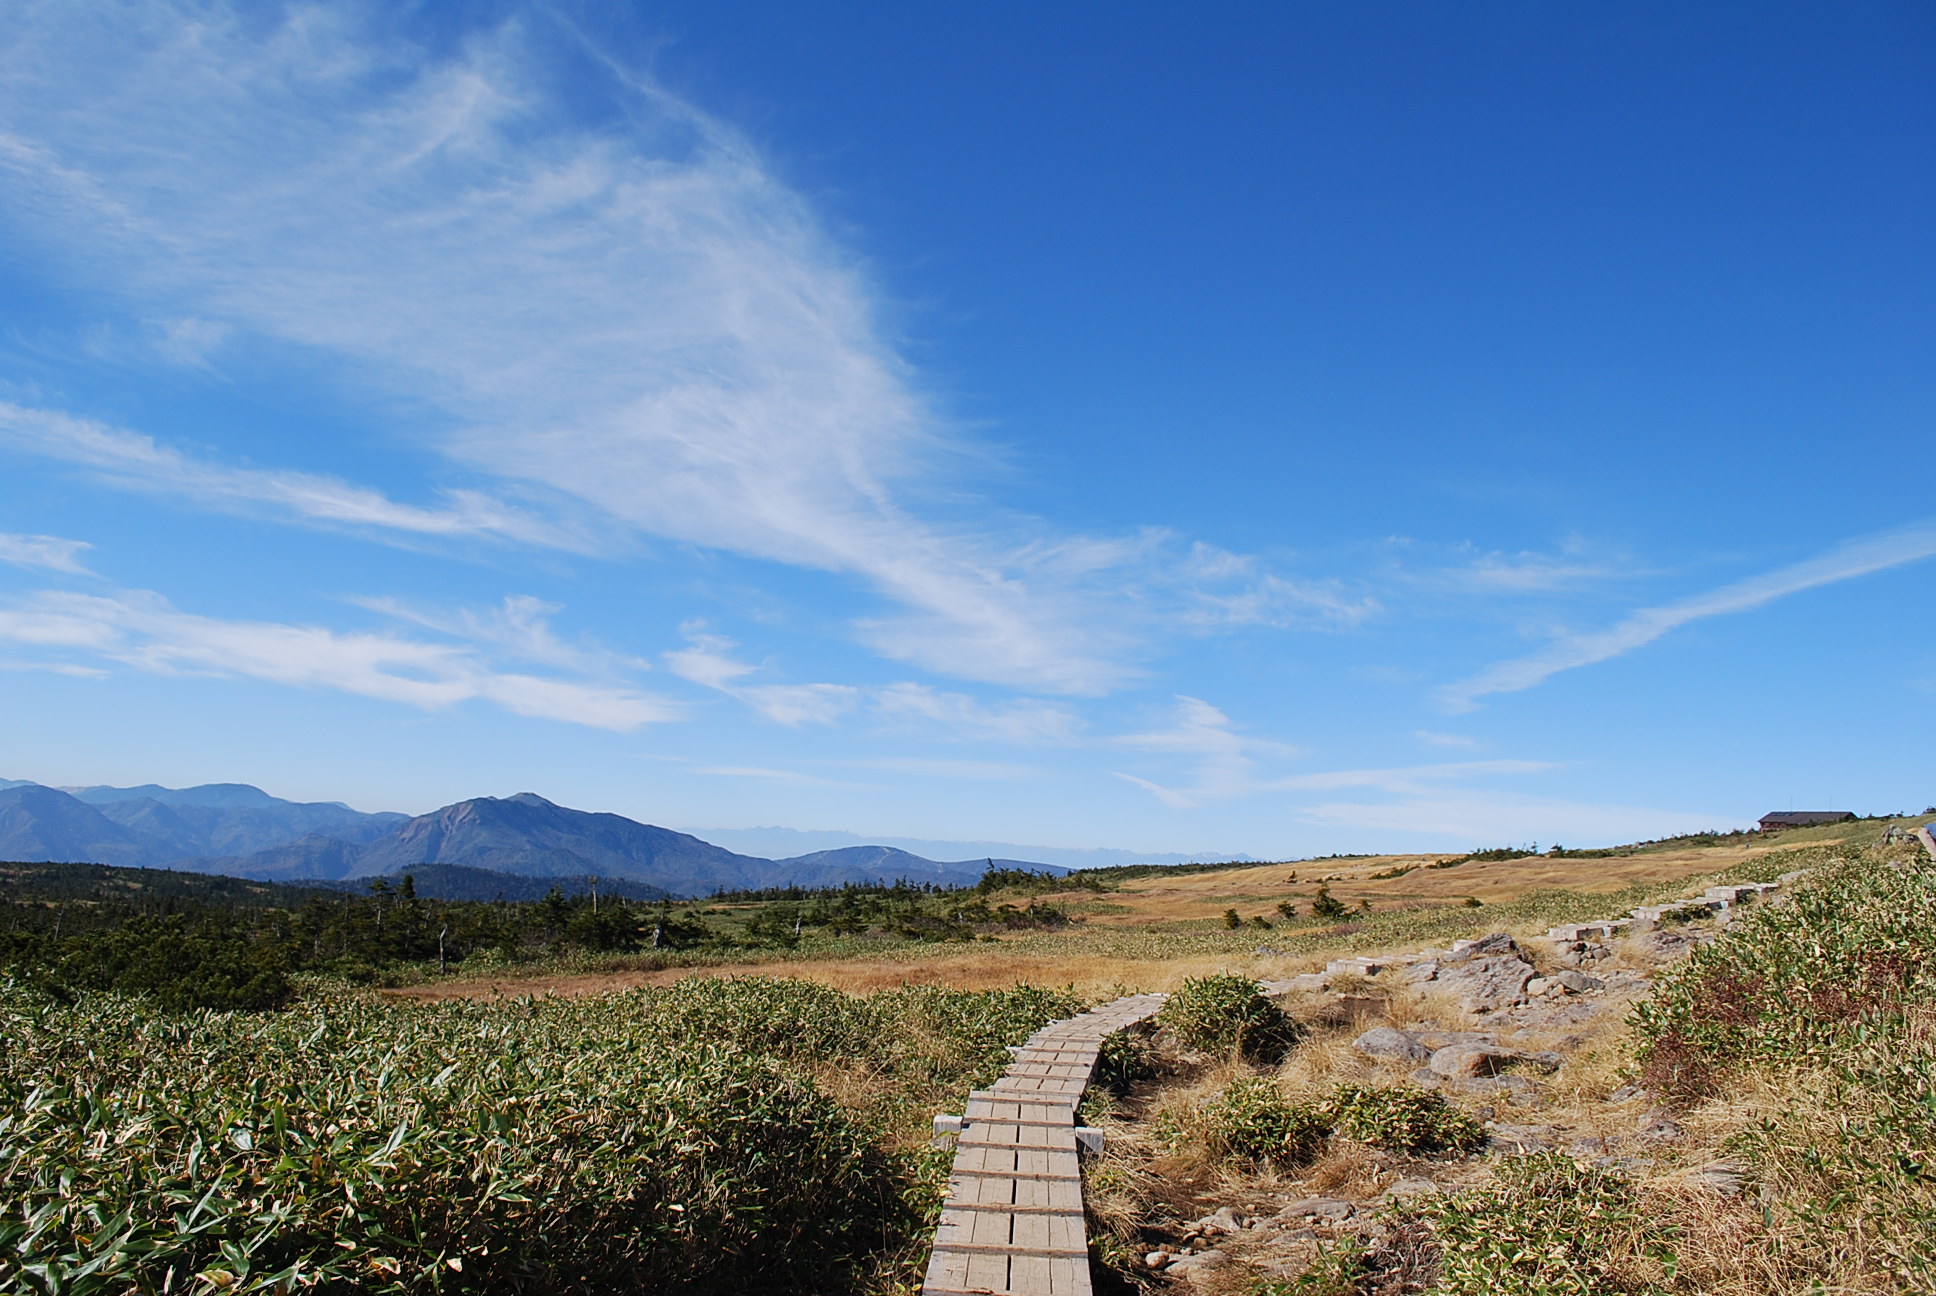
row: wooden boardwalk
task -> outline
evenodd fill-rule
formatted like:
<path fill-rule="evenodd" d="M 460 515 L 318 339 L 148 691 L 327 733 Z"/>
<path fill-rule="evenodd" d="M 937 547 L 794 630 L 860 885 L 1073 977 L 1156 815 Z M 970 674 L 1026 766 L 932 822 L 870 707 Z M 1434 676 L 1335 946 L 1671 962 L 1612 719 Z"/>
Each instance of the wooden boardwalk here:
<path fill-rule="evenodd" d="M 1042 1028 L 1017 1050 L 1015 1059 L 992 1088 L 970 1093 L 922 1296 L 1012 1293 L 1016 1296 L 1090 1296 L 1091 1289 L 1075 1115 L 1108 1036 L 1153 1015 L 1168 996 L 1149 994 L 1126 997 Z"/>

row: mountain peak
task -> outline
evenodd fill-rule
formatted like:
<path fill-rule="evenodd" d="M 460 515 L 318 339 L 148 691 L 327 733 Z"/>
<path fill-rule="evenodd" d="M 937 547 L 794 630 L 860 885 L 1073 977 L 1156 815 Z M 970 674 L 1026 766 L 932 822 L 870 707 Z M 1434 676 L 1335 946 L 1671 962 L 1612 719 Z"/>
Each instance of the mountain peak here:
<path fill-rule="evenodd" d="M 551 809 L 558 809 L 557 805 L 538 794 L 529 792 L 523 792 L 503 799 L 507 802 L 532 807 Z"/>

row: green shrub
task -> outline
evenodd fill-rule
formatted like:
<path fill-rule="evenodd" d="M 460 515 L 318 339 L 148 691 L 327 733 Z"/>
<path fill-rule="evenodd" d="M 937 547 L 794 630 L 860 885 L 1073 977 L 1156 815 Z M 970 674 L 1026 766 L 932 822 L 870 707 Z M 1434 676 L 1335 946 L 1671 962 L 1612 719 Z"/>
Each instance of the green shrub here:
<path fill-rule="evenodd" d="M 1331 895 L 1328 886 L 1321 886 L 1312 903 L 1311 910 L 1314 917 L 1321 919 L 1334 920 L 1346 917 L 1351 911 L 1346 903 Z"/>
<path fill-rule="evenodd" d="M 151 993 L 170 1012 L 195 1009 L 254 1010 L 281 1007 L 293 996 L 284 949 L 270 941 L 248 941 L 229 915 L 209 914 L 193 917 L 174 915 L 137 917 L 116 929 L 90 933 L 65 942 L 48 978 L 69 988 Z"/>
<path fill-rule="evenodd" d="M 882 1024 L 872 1046 L 882 1065 L 890 1067 L 918 1099 L 991 1085 L 1012 1059 L 1006 1047 L 1021 1043 L 1048 1022 L 1080 1012 L 1087 1004 L 1071 992 L 1024 986 L 985 991 L 964 991 L 929 985 L 908 985 L 870 996 L 867 1002 Z"/>
<path fill-rule="evenodd" d="M 1263 996 L 1256 982 L 1235 974 L 1217 974 L 1188 980 L 1165 1002 L 1156 1019 L 1187 1047 L 1209 1052 L 1239 1052 L 1247 1056 L 1269 1059 L 1281 1057 L 1298 1039 L 1300 1032 L 1295 1022 Z"/>
<path fill-rule="evenodd" d="M 339 997 L 279 1014 L 159 1015 L 138 1002 L 90 996 L 64 1008 L 12 992 L 0 1000 L 0 1289 L 73 1293 L 175 1289 L 256 1292 L 304 1286 L 372 1292 L 674 1290 L 845 1274 L 910 1226 L 898 1194 L 909 1172 L 880 1150 L 876 1137 L 801 1076 L 768 1059 L 663 1033 L 636 1010 L 653 996 L 409 1007 Z"/>
<path fill-rule="evenodd" d="M 1488 1139 L 1483 1125 L 1451 1105 L 1437 1092 L 1414 1087 L 1370 1088 L 1341 1084 L 1325 1105 L 1325 1112 L 1336 1133 L 1368 1145 L 1392 1151 L 1424 1155 L 1469 1153 L 1483 1145 Z"/>
<path fill-rule="evenodd" d="M 0 985 L 0 1289 L 11 1293 L 262 1292 L 313 1288 L 328 1293 L 841 1291 L 872 1283 L 878 1267 L 919 1244 L 946 1169 L 933 1154 L 897 1154 L 889 1117 L 925 1116 L 999 1073 L 1009 1045 L 1082 1006 L 1071 994 L 1027 988 L 977 993 L 910 987 L 858 1000 L 802 981 L 748 976 L 576 999 L 390 1004 L 356 994 L 321 993 L 280 1013 L 166 1013 L 151 999 L 82 992 L 69 1004 L 16 985 Z M 820 1091 L 808 1066 L 862 1075 L 881 1102 L 858 1115 Z"/>
<path fill-rule="evenodd" d="M 1734 1145 L 1755 1179 L 1781 1189 L 1766 1208 L 1810 1239 L 1840 1239 L 1855 1263 L 1891 1290 L 1936 1290 L 1936 1179 L 1929 1167 L 1936 1137 L 1936 1045 L 1928 1024 L 1936 1016 L 1936 871 L 1886 869 L 1874 858 L 1817 854 L 1815 871 L 1777 905 L 1757 906 L 1660 979 L 1653 997 L 1635 1009 L 1641 1081 L 1671 1098 L 1696 1099 L 1735 1088 L 1745 1072 L 1763 1076 L 1803 1097 L 1766 1117 Z M 1821 1271 L 1830 1278 L 1838 1261 L 1822 1258 Z"/>
<path fill-rule="evenodd" d="M 1274 1083 L 1254 1076 L 1238 1079 L 1182 1117 L 1174 1127 L 1172 1139 L 1193 1139 L 1215 1158 L 1247 1164 L 1293 1168 L 1311 1161 L 1321 1150 L 1330 1125 L 1326 1113 L 1314 1106 L 1289 1102 Z"/>
<path fill-rule="evenodd" d="M 1579 1165 L 1561 1152 L 1514 1157 L 1499 1163 L 1494 1184 L 1426 1202 L 1419 1211 L 1435 1232 L 1439 1250 L 1437 1291 L 1449 1296 L 1594 1296 L 1657 1291 L 1675 1264 L 1670 1232 L 1644 1210 L 1633 1185 L 1621 1176 Z"/>

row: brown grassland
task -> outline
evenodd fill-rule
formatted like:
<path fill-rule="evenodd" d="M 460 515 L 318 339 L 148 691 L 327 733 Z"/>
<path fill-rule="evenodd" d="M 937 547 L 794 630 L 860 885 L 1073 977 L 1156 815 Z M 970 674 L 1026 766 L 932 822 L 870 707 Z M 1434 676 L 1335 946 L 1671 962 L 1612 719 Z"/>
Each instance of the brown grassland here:
<path fill-rule="evenodd" d="M 1077 920 L 1065 930 L 992 936 L 972 943 L 900 945 L 869 952 L 773 954 L 733 961 L 668 967 L 651 958 L 618 959 L 595 971 L 497 972 L 386 991 L 399 999 L 490 998 L 542 994 L 577 995 L 670 983 L 688 977 L 780 972 L 856 993 L 913 983 L 979 990 L 1023 984 L 1066 986 L 1084 994 L 1172 989 L 1184 979 L 1218 970 L 1282 978 L 1344 953 L 1378 953 L 1417 945 L 1406 915 L 1438 914 L 1442 926 L 1522 931 L 1513 903 L 1546 893 L 1577 897 L 1574 918 L 1598 917 L 1607 906 L 1593 898 L 1640 889 L 1670 893 L 1690 881 L 1732 868 L 1774 848 L 1842 841 L 1833 831 L 1818 829 L 1767 839 L 1747 835 L 1732 845 L 1644 851 L 1611 859 L 1539 856 L 1430 868 L 1445 855 L 1393 855 L 1309 860 L 1123 881 L 1112 891 L 1069 890 L 1040 896 Z M 1282 924 L 1277 906 L 1287 902 L 1307 916 L 1320 885 L 1350 906 L 1371 905 L 1366 918 L 1328 926 Z M 1275 923 L 1273 928 L 1224 932 L 1221 917 L 1227 909 Z M 1543 928 L 1548 908 L 1526 915 Z"/>

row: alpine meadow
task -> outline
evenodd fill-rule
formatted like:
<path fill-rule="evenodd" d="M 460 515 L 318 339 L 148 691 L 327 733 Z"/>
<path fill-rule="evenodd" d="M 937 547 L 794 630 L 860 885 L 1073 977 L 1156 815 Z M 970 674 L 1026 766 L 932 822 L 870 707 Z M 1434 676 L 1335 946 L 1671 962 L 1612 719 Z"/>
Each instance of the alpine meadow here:
<path fill-rule="evenodd" d="M 675 0 L 0 0 L 0 1293 L 92 1296 L 1936 1296 L 1936 504 L 1935 21 L 1908 0 L 1578 6 L 1270 3 L 926 6 Z"/>

